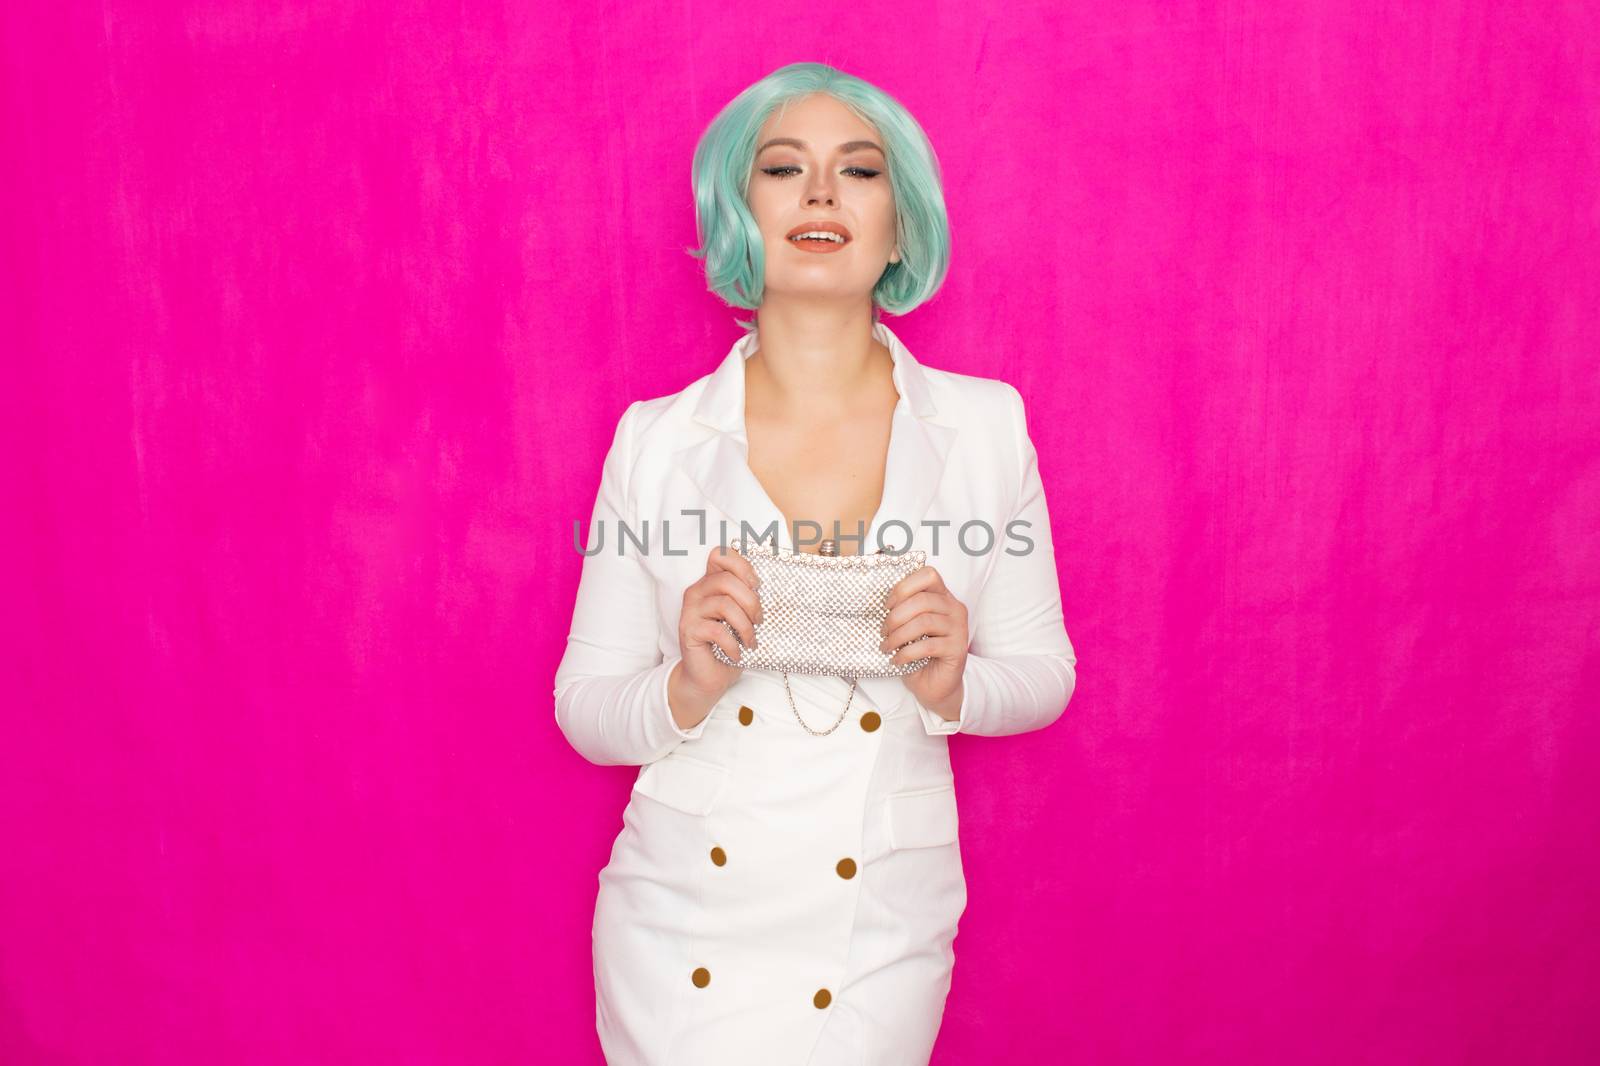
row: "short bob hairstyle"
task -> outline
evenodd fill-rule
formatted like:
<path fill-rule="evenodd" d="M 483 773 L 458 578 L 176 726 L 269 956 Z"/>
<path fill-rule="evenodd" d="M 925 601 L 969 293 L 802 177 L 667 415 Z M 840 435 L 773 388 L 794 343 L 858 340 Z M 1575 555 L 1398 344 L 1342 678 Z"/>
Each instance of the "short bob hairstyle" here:
<path fill-rule="evenodd" d="M 872 291 L 874 306 L 898 315 L 912 310 L 935 295 L 948 273 L 951 243 L 938 159 L 924 131 L 903 105 L 870 83 L 822 63 L 800 62 L 783 66 L 743 90 L 718 113 L 703 133 L 694 152 L 692 170 L 699 249 L 688 249 L 690 256 L 704 259 L 709 289 L 732 306 L 753 310 L 763 301 L 764 249 L 761 234 L 746 201 L 759 131 L 772 112 L 792 101 L 818 92 L 831 95 L 877 129 L 881 135 L 896 208 L 900 262 L 888 264 Z M 753 320 L 739 322 L 747 331 L 756 328 Z"/>

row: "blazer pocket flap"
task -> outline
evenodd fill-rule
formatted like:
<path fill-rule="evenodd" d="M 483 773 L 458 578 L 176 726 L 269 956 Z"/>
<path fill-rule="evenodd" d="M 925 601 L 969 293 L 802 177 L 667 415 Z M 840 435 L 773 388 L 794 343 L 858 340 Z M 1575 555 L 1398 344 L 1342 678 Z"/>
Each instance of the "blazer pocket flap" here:
<path fill-rule="evenodd" d="M 663 804 L 688 814 L 703 815 L 712 811 L 730 775 L 726 767 L 675 752 L 669 754 L 645 766 L 634 785 L 635 790 Z"/>
<path fill-rule="evenodd" d="M 926 847 L 950 844 L 958 841 L 958 815 L 955 791 L 953 784 L 888 795 L 888 816 L 890 847 L 894 849 Z"/>

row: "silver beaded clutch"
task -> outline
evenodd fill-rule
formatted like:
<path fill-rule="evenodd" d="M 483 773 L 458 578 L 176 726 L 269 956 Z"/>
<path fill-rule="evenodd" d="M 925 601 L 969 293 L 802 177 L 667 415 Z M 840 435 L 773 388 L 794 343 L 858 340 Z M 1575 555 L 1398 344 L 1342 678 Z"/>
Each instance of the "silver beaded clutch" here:
<path fill-rule="evenodd" d="M 740 648 L 741 659 L 732 661 L 715 643 L 710 648 L 718 660 L 733 667 L 849 678 L 902 676 L 919 670 L 931 660 L 927 657 L 904 663 L 893 663 L 893 652 L 879 651 L 887 593 L 900 581 L 924 565 L 927 552 L 913 549 L 900 554 L 838 555 L 832 542 L 823 541 L 823 555 L 783 550 L 778 546 L 737 540 L 730 546 L 748 560 L 761 582 L 757 589 L 763 620 L 754 626 L 756 647 L 745 648 L 732 625 L 722 622 Z"/>

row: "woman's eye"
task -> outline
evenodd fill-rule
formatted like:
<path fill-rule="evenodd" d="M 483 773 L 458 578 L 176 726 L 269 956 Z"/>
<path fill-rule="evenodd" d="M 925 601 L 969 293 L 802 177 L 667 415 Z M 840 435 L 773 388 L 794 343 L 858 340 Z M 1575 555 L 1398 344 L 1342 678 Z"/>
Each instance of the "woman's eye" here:
<path fill-rule="evenodd" d="M 779 166 L 762 168 L 763 173 L 780 178 L 789 176 L 800 172 L 800 168 L 790 165 Z M 854 175 L 863 179 L 869 179 L 877 177 L 881 172 L 867 167 L 853 166 L 845 169 L 845 173 Z"/>

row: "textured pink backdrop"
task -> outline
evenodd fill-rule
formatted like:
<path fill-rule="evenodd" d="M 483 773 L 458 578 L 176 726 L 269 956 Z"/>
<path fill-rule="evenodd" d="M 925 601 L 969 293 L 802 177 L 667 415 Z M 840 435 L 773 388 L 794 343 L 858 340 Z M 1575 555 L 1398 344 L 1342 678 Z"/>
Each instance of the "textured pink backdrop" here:
<path fill-rule="evenodd" d="M 0 1063 L 597 1063 L 588 936 L 594 893 L 634 771 L 583 763 L 557 732 L 550 695 L 579 569 L 570 520 L 589 515 L 605 443 L 628 401 L 677 390 L 714 367 L 738 333 L 694 263 L 688 164 L 695 137 L 735 91 L 786 61 L 826 59 L 885 86 L 922 119 L 944 160 L 956 247 L 952 278 L 935 302 L 892 324 L 926 363 L 1010 380 L 1026 395 L 1054 514 L 1066 613 L 1082 673 L 1069 714 L 1047 732 L 953 741 L 971 893 L 937 1063 L 1564 1063 L 1595 1062 L 1600 813 L 1600 15 L 1593 4 L 1323 3 L 816 6 L 780 12 L 712 2 L 647 15 L 633 5 L 527 5 L 25 4 L 5 5 L 0 99 L 5 550 L 0 749 Z"/>

